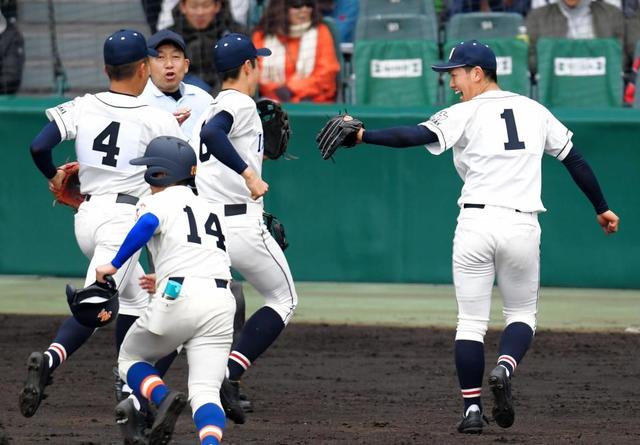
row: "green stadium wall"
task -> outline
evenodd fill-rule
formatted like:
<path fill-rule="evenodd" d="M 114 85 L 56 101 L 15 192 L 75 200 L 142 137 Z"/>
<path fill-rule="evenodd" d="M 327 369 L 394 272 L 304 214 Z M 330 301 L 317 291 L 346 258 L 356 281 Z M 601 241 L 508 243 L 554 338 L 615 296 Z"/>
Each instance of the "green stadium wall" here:
<path fill-rule="evenodd" d="M 458 210 L 456 202 L 462 183 L 453 166 L 450 151 L 436 158 L 421 148 L 398 150 L 367 146 L 337 152 L 334 162 L 321 160 L 315 144 L 316 134 L 328 117 L 344 109 L 344 105 L 314 106 L 306 105 L 288 105 L 293 131 L 289 152 L 298 159 L 264 162 L 264 176 L 270 185 L 265 207 L 284 222 L 290 244 L 287 255 L 295 280 L 311 281 L 451 283 L 451 246 Z M 621 218 L 621 231 L 613 236 L 606 237 L 597 224 L 591 205 L 575 185 L 561 163 L 547 156 L 543 163 L 543 200 L 548 211 L 540 216 L 542 228 L 542 284 L 549 286 L 620 288 L 640 288 L 640 146 L 640 111 L 628 109 L 611 110 L 555 109 L 555 113 L 574 133 L 574 143 L 584 154 L 597 174 L 610 205 Z M 28 274 L 66 276 L 84 276 L 87 263 L 75 242 L 72 210 L 54 205 L 45 180 L 34 166 L 29 153 L 30 142 L 46 122 L 44 109 L 63 101 L 55 98 L 9 98 L 0 99 L 0 137 L 5 164 L 0 195 L 0 274 Z M 415 124 L 424 120 L 436 110 L 432 108 L 392 109 L 350 106 L 348 111 L 364 120 L 368 128 Z M 61 163 L 74 158 L 73 145 L 66 142 L 54 151 L 55 162 Z"/>

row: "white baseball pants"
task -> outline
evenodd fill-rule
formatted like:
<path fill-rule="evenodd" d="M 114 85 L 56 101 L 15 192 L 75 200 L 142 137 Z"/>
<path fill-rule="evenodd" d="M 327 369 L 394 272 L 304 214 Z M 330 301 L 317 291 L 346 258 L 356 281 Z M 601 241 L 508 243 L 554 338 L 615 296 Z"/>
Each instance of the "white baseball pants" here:
<path fill-rule="evenodd" d="M 129 231 L 135 223 L 135 205 L 123 203 L 116 203 L 117 194 L 92 195 L 90 201 L 86 201 L 81 204 L 75 216 L 75 235 L 79 246 L 86 257 L 90 259 L 85 280 L 85 286 L 92 284 L 96 279 L 95 270 L 97 266 L 108 263 L 113 259 Z M 140 316 L 148 305 L 149 297 L 146 291 L 139 286 L 138 279 L 145 273 L 138 262 L 139 252 L 131 257 L 119 270 L 114 276 L 120 293 L 120 306 L 119 313 L 134 316 Z"/>
<path fill-rule="evenodd" d="M 248 205 L 248 213 L 244 214 L 224 217 L 227 228 L 227 248 L 231 261 L 232 267 L 242 274 L 245 279 L 265 298 L 265 303 L 279 314 L 285 325 L 289 322 L 297 305 L 298 298 L 287 260 L 282 250 L 264 225 L 261 206 Z"/>
<path fill-rule="evenodd" d="M 120 376 L 125 381 L 129 369 L 134 363 L 142 361 L 153 364 L 183 344 L 186 351 L 189 367 L 188 385 L 189 399 L 193 412 L 206 403 L 214 403 L 220 406 L 219 390 L 225 376 L 233 335 L 233 321 L 236 308 L 235 299 L 228 288 L 217 288 L 213 279 L 206 279 L 185 277 L 179 297 L 174 300 L 168 300 L 161 297 L 165 283 L 160 283 L 159 290 L 144 313 L 129 330 L 123 342 L 118 359 Z"/>
<path fill-rule="evenodd" d="M 453 244 L 453 273 L 458 309 L 458 319 L 456 340 L 469 340 L 483 342 L 489 322 L 493 284 L 495 278 L 503 300 L 503 314 L 507 325 L 516 322 L 527 323 L 535 332 L 539 282 L 540 259 L 539 250 L 541 232 L 536 213 L 521 213 L 511 209 L 487 205 L 483 209 L 475 208 L 461 208 Z"/>

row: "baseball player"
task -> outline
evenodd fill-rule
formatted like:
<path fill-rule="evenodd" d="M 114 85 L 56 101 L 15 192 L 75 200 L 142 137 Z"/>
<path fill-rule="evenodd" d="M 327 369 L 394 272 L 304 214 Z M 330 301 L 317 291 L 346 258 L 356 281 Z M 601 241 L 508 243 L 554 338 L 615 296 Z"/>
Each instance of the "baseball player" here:
<path fill-rule="evenodd" d="M 186 56 L 185 43 L 181 36 L 170 30 L 161 30 L 149 38 L 148 45 L 157 51 L 157 56 L 149 58 L 150 77 L 145 88 L 139 98 L 148 105 L 163 109 L 174 114 L 178 120 L 185 135 L 190 136 L 193 130 L 193 125 L 197 119 L 212 101 L 211 95 L 197 86 L 184 83 L 183 80 L 189 69 L 190 61 Z"/>
<path fill-rule="evenodd" d="M 458 310 L 458 320 L 455 345 L 455 362 L 464 404 L 464 416 L 457 429 L 462 433 L 481 433 L 483 428 L 481 393 L 484 368 L 484 339 L 489 321 L 492 287 L 496 279 L 503 299 L 503 312 L 506 324 L 500 340 L 497 365 L 489 374 L 488 383 L 493 396 L 493 417 L 500 427 L 509 428 L 515 417 L 511 392 L 511 377 L 529 348 L 535 331 L 539 284 L 539 260 L 540 228 L 537 214 L 545 211 L 541 198 L 541 158 L 546 153 L 562 162 L 576 183 L 594 206 L 597 221 L 607 235 L 618 231 L 619 218 L 608 206 L 593 171 L 571 142 L 572 133 L 542 105 L 526 97 L 500 89 L 497 82 L 495 55 L 489 47 L 475 40 L 460 43 L 451 50 L 448 62 L 432 66 L 434 71 L 450 73 L 450 88 L 461 95 L 461 102 L 439 112 L 417 126 L 399 127 L 380 130 L 358 130 L 357 142 L 396 147 L 424 146 L 436 156 L 452 148 L 454 165 L 464 183 L 458 203 L 460 210 L 453 245 L 453 274 Z"/>
<path fill-rule="evenodd" d="M 80 249 L 90 260 L 85 285 L 93 283 L 95 267 L 111 259 L 121 238 L 127 233 L 135 216 L 135 204 L 150 190 L 144 179 L 144 168 L 131 165 L 128 161 L 141 155 L 152 138 L 162 135 L 184 137 L 174 116 L 167 112 L 146 105 L 137 98 L 146 85 L 149 74 L 147 56 L 156 54 L 154 50 L 148 49 L 144 36 L 136 30 L 120 30 L 108 37 L 104 44 L 105 69 L 110 81 L 109 91 L 82 96 L 47 110 L 46 114 L 50 121 L 32 142 L 31 151 L 35 164 L 49 181 L 50 188 L 59 188 L 64 175 L 64 170 L 57 170 L 52 161 L 52 150 L 62 140 L 75 140 L 75 152 L 80 166 L 79 177 L 81 193 L 87 196 L 75 215 L 75 234 Z M 19 397 L 20 411 L 26 418 L 34 415 L 44 395 L 44 387 L 51 382 L 51 374 L 93 334 L 93 329 L 85 327 L 71 317 L 64 321 L 52 343 L 45 352 L 34 351 L 29 357 L 27 379 Z M 129 327 L 147 306 L 148 296 L 137 281 L 144 273 L 135 254 L 114 276 L 120 292 L 120 313 L 116 322 L 116 345 L 118 349 Z"/>
<path fill-rule="evenodd" d="M 268 56 L 271 52 L 267 48 L 256 49 L 248 37 L 241 34 L 229 34 L 218 41 L 213 48 L 214 61 L 223 81 L 222 90 L 196 125 L 191 143 L 198 151 L 198 170 L 196 184 L 200 196 L 210 202 L 223 204 L 226 224 L 228 228 L 227 244 L 232 266 L 263 295 L 266 304 L 248 319 L 229 357 L 228 366 L 228 378 L 223 382 L 221 396 L 227 416 L 236 423 L 244 423 L 244 414 L 241 408 L 238 382 L 249 367 L 275 340 L 290 320 L 297 304 L 297 295 L 289 267 L 284 254 L 263 223 L 263 195 L 268 191 L 268 184 L 261 180 L 263 149 L 262 124 L 252 97 L 256 90 L 259 75 L 256 60 L 258 56 Z"/>
<path fill-rule="evenodd" d="M 189 399 L 201 444 L 220 444 L 226 417 L 220 403 L 219 390 L 226 371 L 226 363 L 232 341 L 235 300 L 229 290 L 230 262 L 227 252 L 222 205 L 214 205 L 195 195 L 191 189 L 197 164 L 195 152 L 185 141 L 174 137 L 157 137 L 150 142 L 143 157 L 131 159 L 130 164 L 148 166 L 144 177 L 151 187 L 152 195 L 141 198 L 137 208 L 138 219 L 111 261 L 96 268 L 96 281 L 103 282 L 106 275 L 115 275 L 142 246 L 148 245 L 155 261 L 157 292 L 148 308 L 127 333 L 119 353 L 119 372 L 138 398 L 148 399 L 159 408 L 148 436 L 148 444 L 169 444 L 175 423 L 187 400 L 184 394 L 170 391 L 152 364 L 182 345 L 186 348 L 189 365 Z M 116 409 L 116 418 L 119 423 L 135 422 L 134 401 L 130 398 L 119 403 Z M 137 442 L 131 437 L 127 443 L 146 443 L 142 435 Z"/>

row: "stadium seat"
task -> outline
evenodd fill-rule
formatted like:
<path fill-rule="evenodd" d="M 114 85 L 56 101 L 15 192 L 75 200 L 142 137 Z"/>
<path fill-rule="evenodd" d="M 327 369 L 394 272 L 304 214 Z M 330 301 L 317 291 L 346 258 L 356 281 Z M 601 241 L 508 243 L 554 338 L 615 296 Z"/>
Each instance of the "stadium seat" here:
<path fill-rule="evenodd" d="M 486 39 L 507 38 L 513 38 L 522 33 L 523 17 L 517 13 L 495 12 L 480 12 L 476 13 L 465 13 L 453 15 L 449 20 L 446 27 L 446 37 L 447 41 L 476 39 L 482 41 Z"/>
<path fill-rule="evenodd" d="M 519 39 L 490 39 L 482 41 L 491 47 L 496 55 L 497 61 L 497 69 L 498 81 L 501 89 L 511 91 L 522 95 L 529 96 L 531 91 L 530 78 L 528 67 L 528 47 L 527 43 Z M 448 88 L 448 78 L 445 78 L 445 103 L 449 105 L 459 101 L 458 97 Z M 444 48 L 444 54 L 448 55 L 451 50 L 459 41 L 448 41 Z"/>
<path fill-rule="evenodd" d="M 416 106 L 437 104 L 438 99 L 438 75 L 430 69 L 431 65 L 438 61 L 438 46 L 435 41 L 421 40 L 357 40 L 355 46 L 355 78 L 356 104 L 363 104 L 389 106 Z"/>
<path fill-rule="evenodd" d="M 356 41 L 371 40 L 424 40 L 437 41 L 438 33 L 438 27 L 435 15 L 422 15 L 396 14 L 387 16 L 359 16 L 356 28 Z"/>
<path fill-rule="evenodd" d="M 425 15 L 435 15 L 435 12 L 433 0 L 360 0 L 360 10 L 359 15 L 362 17 L 395 15 L 400 14 Z"/>
<path fill-rule="evenodd" d="M 336 81 L 337 91 L 336 102 L 344 102 L 346 82 L 348 76 L 345 71 L 345 61 L 340 46 L 340 34 L 336 26 L 334 19 L 330 17 L 324 17 L 323 22 L 330 30 L 334 43 L 334 47 L 338 61 L 340 65 L 340 70 L 337 76 Z"/>
<path fill-rule="evenodd" d="M 538 41 L 537 48 L 538 72 L 538 100 L 547 106 L 582 107 L 620 107 L 622 102 L 622 78 L 621 74 L 622 58 L 622 49 L 619 41 L 615 39 L 557 39 L 543 38 Z"/>

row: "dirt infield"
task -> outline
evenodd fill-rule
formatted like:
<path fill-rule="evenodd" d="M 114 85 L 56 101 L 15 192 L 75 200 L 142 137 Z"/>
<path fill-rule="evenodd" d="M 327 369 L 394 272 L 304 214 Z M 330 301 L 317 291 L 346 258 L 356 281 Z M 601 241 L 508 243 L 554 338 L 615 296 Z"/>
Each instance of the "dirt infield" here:
<path fill-rule="evenodd" d="M 640 395 L 640 335 L 538 332 L 532 349 L 514 378 L 516 424 L 506 431 L 492 423 L 481 436 L 462 436 L 454 431 L 461 411 L 461 404 L 453 362 L 453 332 L 449 330 L 293 324 L 247 374 L 243 388 L 253 401 L 256 409 L 244 426 L 229 425 L 225 432 L 225 444 L 368 444 L 627 444 L 640 443 L 640 423 L 637 418 Z M 47 444 L 122 444 L 111 416 L 114 404 L 111 371 L 115 357 L 112 329 L 99 332 L 55 374 L 55 383 L 48 391 L 50 396 L 31 420 L 20 416 L 17 406 L 17 396 L 24 378 L 26 359 L 31 351 L 46 347 L 62 318 L 0 315 L 0 362 L 2 381 L 0 400 L 0 444 L 3 431 L 14 445 Z M 173 444 L 196 444 L 195 431 L 188 413 L 179 420 Z M 186 361 L 182 355 L 165 380 L 176 389 L 186 389 Z M 494 360 L 498 334 L 490 333 L 487 339 L 487 373 Z M 486 411 L 490 412 L 491 404 L 486 387 L 484 391 Z"/>

